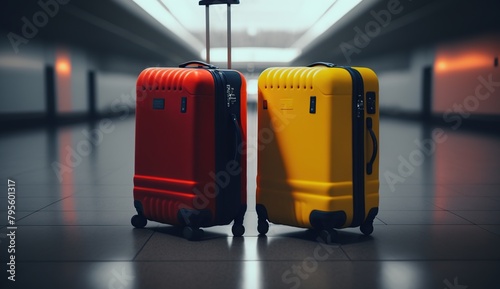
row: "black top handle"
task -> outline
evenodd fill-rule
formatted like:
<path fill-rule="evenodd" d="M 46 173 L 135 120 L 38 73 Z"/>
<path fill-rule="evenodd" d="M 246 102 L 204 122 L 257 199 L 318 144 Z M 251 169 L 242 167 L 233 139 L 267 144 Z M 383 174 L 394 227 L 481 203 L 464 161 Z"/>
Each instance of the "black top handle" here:
<path fill-rule="evenodd" d="M 199 0 L 199 5 L 210 5 L 223 4 L 227 4 L 231 5 L 236 4 L 240 4 L 239 0 L 201 0 L 200 2 Z"/>
<path fill-rule="evenodd" d="M 314 62 L 308 65 L 307 66 L 307 67 L 324 66 L 331 68 L 336 67 L 337 65 L 333 63 L 325 62 Z"/>
<path fill-rule="evenodd" d="M 217 69 L 218 67 L 215 66 L 211 64 L 202 61 L 194 60 L 190 60 L 192 61 L 185 62 L 179 65 L 180 68 L 185 68 L 189 66 L 191 66 L 201 68 Z"/>

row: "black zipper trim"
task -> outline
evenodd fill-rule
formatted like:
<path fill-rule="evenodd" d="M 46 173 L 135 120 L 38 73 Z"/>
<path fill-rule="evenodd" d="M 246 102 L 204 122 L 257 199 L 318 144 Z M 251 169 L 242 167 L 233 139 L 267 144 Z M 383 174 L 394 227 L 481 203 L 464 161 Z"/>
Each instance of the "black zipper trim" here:
<path fill-rule="evenodd" d="M 234 120 L 233 115 L 235 115 L 237 123 L 241 123 L 240 108 L 240 95 L 241 83 L 235 86 L 236 80 L 234 75 L 225 75 L 232 72 L 208 69 L 214 78 L 215 88 L 215 160 L 215 170 L 213 173 L 217 174 L 221 172 L 226 172 L 226 167 L 229 162 L 236 160 L 241 165 L 241 156 L 237 148 L 239 144 L 233 145 L 235 139 L 242 141 L 238 136 L 238 132 L 234 127 Z M 239 211 L 241 203 L 241 173 L 234 176 L 230 175 L 229 185 L 222 187 L 214 180 L 217 191 L 215 199 L 215 224 L 229 224 L 235 217 Z M 232 85 L 235 90 L 237 98 L 236 102 L 229 108 L 227 104 L 227 94 L 226 90 L 228 84 Z"/>
<path fill-rule="evenodd" d="M 214 118 L 214 145 L 215 149 L 214 153 L 215 157 L 215 173 L 219 172 L 223 166 L 222 157 L 224 152 L 222 147 L 220 143 L 221 138 L 224 134 L 222 124 L 224 120 L 223 99 L 220 95 L 223 95 L 223 87 L 225 87 L 223 79 L 220 75 L 218 70 L 212 69 L 207 70 L 212 74 L 214 81 L 215 88 L 214 103 L 214 110 L 215 114 Z M 223 202 L 224 198 L 224 191 L 219 186 L 215 186 L 216 190 L 217 190 L 215 200 L 215 224 L 220 222 L 220 215 L 221 210 L 224 206 Z"/>
<path fill-rule="evenodd" d="M 361 74 L 356 70 L 350 67 L 342 67 L 349 72 L 352 78 L 352 88 L 353 92 L 352 99 L 352 140 L 353 146 L 352 150 L 353 172 L 353 217 L 351 227 L 355 227 L 359 226 L 363 223 L 365 216 L 365 203 L 364 180 L 365 172 L 364 165 L 364 133 L 365 129 L 364 124 L 364 86 Z"/>

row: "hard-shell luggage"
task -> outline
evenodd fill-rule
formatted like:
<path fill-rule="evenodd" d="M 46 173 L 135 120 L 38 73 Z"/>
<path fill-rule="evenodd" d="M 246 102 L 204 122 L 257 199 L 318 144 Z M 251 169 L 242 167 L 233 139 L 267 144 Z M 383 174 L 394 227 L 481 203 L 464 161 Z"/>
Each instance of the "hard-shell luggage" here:
<path fill-rule="evenodd" d="M 177 68 L 148 68 L 141 73 L 137 81 L 134 190 L 134 205 L 137 211 L 131 221 L 133 226 L 141 228 L 150 220 L 182 227 L 184 237 L 191 240 L 200 238 L 203 232 L 200 228 L 233 223 L 232 230 L 234 236 L 240 236 L 244 234 L 243 220 L 246 209 L 246 155 L 242 155 L 246 148 L 246 82 L 244 76 L 238 71 L 227 69 L 219 69 L 204 62 L 190 61 Z M 199 1 L 201 5 L 212 5 L 214 1 Z M 235 4 L 235 1 L 216 1 L 218 3 Z"/>
<path fill-rule="evenodd" d="M 379 88 L 376 74 L 368 68 L 354 67 L 340 67 L 327 63 L 316 63 L 308 67 L 268 68 L 258 78 L 258 147 L 259 145 L 256 202 L 256 208 L 258 216 L 258 230 L 262 235 L 268 232 L 269 222 L 299 227 L 317 229 L 324 240 L 329 243 L 336 235 L 334 228 L 359 227 L 366 236 L 372 233 L 374 219 L 378 212 L 379 196 L 378 147 L 379 129 L 378 94 Z"/>

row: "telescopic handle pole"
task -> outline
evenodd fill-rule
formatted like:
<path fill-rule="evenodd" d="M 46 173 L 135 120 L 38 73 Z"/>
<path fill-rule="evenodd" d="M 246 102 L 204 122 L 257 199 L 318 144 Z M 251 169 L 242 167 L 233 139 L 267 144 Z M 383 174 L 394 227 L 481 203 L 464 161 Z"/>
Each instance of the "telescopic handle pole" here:
<path fill-rule="evenodd" d="M 227 57 L 228 69 L 231 69 L 232 59 L 232 46 L 231 41 L 232 43 L 231 34 L 231 4 L 239 4 L 239 0 L 201 0 L 198 5 L 205 5 L 206 30 L 206 62 L 210 64 L 210 35 L 209 6 L 217 4 L 227 4 L 227 46 L 228 50 L 227 53 Z"/>
<path fill-rule="evenodd" d="M 228 3 L 227 6 L 227 57 L 228 69 L 231 69 L 231 65 L 232 61 L 231 56 L 232 47 L 231 42 L 231 4 Z"/>
<path fill-rule="evenodd" d="M 206 29 L 206 62 L 209 63 L 210 63 L 210 32 L 209 9 L 209 5 L 206 5 L 205 8 Z"/>

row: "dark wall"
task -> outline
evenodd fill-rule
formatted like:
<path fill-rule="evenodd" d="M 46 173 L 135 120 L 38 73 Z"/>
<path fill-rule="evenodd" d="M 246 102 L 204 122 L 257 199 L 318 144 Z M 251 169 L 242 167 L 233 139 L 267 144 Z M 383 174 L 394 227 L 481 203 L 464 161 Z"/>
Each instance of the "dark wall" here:
<path fill-rule="evenodd" d="M 381 112 L 424 119 L 432 117 L 439 118 L 456 102 L 461 103 L 478 85 L 477 77 L 483 72 L 488 76 L 490 73 L 500 81 L 498 66 L 493 66 L 500 53 L 498 45 L 492 43 L 491 39 L 500 39 L 500 22 L 497 15 L 500 10 L 500 1 L 492 0 L 479 1 L 449 0 L 434 1 L 430 0 L 411 1 L 407 0 L 379 0 L 377 1 L 364 1 L 323 35 L 304 49 L 304 53 L 294 61 L 292 65 L 302 65 L 319 60 L 332 62 L 340 65 L 367 66 L 375 70 L 379 77 Z M 451 56 L 447 61 L 461 64 L 457 73 L 448 74 L 445 85 L 442 71 L 436 72 L 436 62 L 443 53 Z M 477 62 L 477 58 L 453 56 L 455 50 L 467 51 L 467 47 L 475 47 L 474 53 L 487 62 L 481 70 L 467 62 Z M 495 119 L 500 118 L 500 108 L 493 100 L 494 108 L 490 104 L 470 112 L 473 117 L 486 112 Z M 454 89 L 450 91 L 451 96 L 446 93 L 446 85 L 454 84 Z M 454 98 L 451 102 L 442 99 Z"/>
<path fill-rule="evenodd" d="M 111 104 L 118 99 L 127 98 L 127 105 L 133 105 L 135 79 L 142 69 L 149 66 L 171 66 L 196 57 L 197 53 L 190 48 L 146 14 L 131 1 L 126 5 L 118 1 L 111 0 L 97 1 L 75 0 L 5 0 L 0 11 L 0 88 L 0 121 L 9 123 L 34 122 L 72 115 L 89 116 L 112 112 Z"/>

